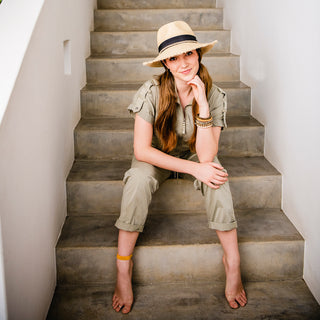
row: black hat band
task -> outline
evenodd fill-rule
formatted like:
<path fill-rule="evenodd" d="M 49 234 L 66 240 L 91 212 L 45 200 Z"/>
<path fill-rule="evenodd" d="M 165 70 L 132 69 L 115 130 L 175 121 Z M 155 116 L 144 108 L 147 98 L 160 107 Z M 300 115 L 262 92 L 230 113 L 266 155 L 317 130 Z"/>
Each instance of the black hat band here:
<path fill-rule="evenodd" d="M 197 40 L 195 36 L 188 34 L 184 35 L 181 35 L 170 38 L 164 41 L 159 45 L 158 49 L 159 53 L 169 46 L 170 46 L 178 42 L 189 41 L 193 41 L 197 42 Z"/>

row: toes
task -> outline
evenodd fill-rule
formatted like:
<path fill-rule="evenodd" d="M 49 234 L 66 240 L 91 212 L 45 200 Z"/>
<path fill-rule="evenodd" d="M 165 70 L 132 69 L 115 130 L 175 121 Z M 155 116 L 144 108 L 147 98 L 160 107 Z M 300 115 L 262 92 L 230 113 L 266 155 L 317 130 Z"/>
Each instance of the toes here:
<path fill-rule="evenodd" d="M 115 296 L 114 296 L 112 305 L 115 306 L 117 306 L 119 303 L 119 298 Z"/>
<path fill-rule="evenodd" d="M 244 290 L 243 290 L 240 295 L 238 300 L 240 304 L 242 307 L 246 305 L 247 303 L 247 298 L 245 293 Z"/>
<path fill-rule="evenodd" d="M 226 294 L 226 298 L 231 308 L 236 309 L 239 307 L 238 303 L 236 302 L 236 298 L 232 295 L 228 294 L 227 296 Z"/>
<path fill-rule="evenodd" d="M 119 312 L 121 310 L 122 306 L 118 304 L 119 305 L 116 305 L 113 307 L 116 312 Z"/>
<path fill-rule="evenodd" d="M 229 304 L 231 308 L 236 309 L 239 307 L 238 303 L 234 300 L 232 301 L 228 301 Z"/>
<path fill-rule="evenodd" d="M 114 310 L 118 312 L 120 311 L 122 307 L 122 303 L 120 301 L 118 297 L 115 297 L 113 300 L 113 301 L 112 305 Z"/>
<path fill-rule="evenodd" d="M 131 306 L 129 306 L 125 305 L 123 308 L 122 313 L 125 314 L 129 313 L 131 309 Z"/>
<path fill-rule="evenodd" d="M 240 296 L 237 300 L 240 304 L 243 308 L 246 304 L 247 302 L 247 301 L 245 297 Z"/>

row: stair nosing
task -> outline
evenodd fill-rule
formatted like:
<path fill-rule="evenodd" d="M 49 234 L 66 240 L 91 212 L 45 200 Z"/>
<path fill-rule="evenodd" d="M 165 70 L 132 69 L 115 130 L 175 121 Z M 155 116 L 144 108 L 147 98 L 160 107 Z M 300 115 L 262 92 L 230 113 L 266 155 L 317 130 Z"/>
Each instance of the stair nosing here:
<path fill-rule="evenodd" d="M 241 219 L 245 224 L 244 218 L 249 219 L 251 215 L 262 221 L 269 216 L 276 219 L 271 223 L 278 223 L 289 228 L 284 235 L 278 234 L 274 235 L 267 232 L 261 233 L 261 237 L 257 237 L 249 231 L 244 231 L 244 224 L 237 229 L 242 228 L 239 232 L 239 245 L 247 244 L 276 243 L 285 243 L 302 242 L 304 241 L 300 233 L 296 229 L 280 208 L 264 209 L 255 209 L 239 210 L 235 209 L 235 213 L 238 218 L 238 223 L 241 223 Z M 145 230 L 143 237 L 148 237 L 136 246 L 140 248 L 161 247 L 190 247 L 212 245 L 221 246 L 217 236 L 208 237 L 208 235 L 200 236 L 189 241 L 188 237 L 181 237 L 165 238 L 160 241 L 159 234 L 154 237 Z M 78 239 L 76 244 L 72 242 L 74 237 L 64 238 L 62 236 L 58 243 L 57 247 L 67 250 L 70 249 L 95 249 L 102 248 L 109 249 L 116 248 L 116 244 L 112 244 L 113 239 L 98 239 L 96 243 L 92 240 L 88 239 Z M 177 227 L 183 228 L 183 223 L 180 223 L 181 213 L 167 212 L 165 213 L 153 213 L 149 214 L 146 227 L 149 231 L 154 227 L 158 220 L 166 220 L 170 217 L 173 221 L 177 223 Z M 186 215 L 188 222 L 194 222 L 192 226 L 196 225 L 196 228 L 205 229 L 209 234 L 211 230 L 207 230 L 205 213 L 201 212 L 193 212 Z M 107 222 L 106 230 L 114 227 L 114 223 L 118 214 L 106 215 L 95 216 L 96 220 L 90 227 L 83 232 L 90 230 L 91 233 L 94 229 L 96 223 Z M 92 217 L 70 216 L 68 218 L 67 228 L 81 220 L 83 225 L 87 226 L 86 221 L 91 220 L 92 222 Z M 256 233 L 264 228 L 260 225 L 260 229 L 255 231 Z M 153 220 L 150 226 L 147 224 Z M 169 233 L 175 229 L 173 228 Z"/>
<path fill-rule="evenodd" d="M 109 91 L 107 92 L 128 91 L 135 91 L 135 92 L 142 86 L 144 82 L 140 81 L 141 82 L 124 82 L 104 84 L 100 84 L 92 83 L 94 84 L 87 83 L 81 90 L 81 92 L 104 92 Z M 251 87 L 247 85 L 240 80 L 236 80 L 234 81 L 230 81 L 222 82 L 224 81 L 217 82 L 213 82 L 214 84 L 222 89 L 242 90 L 246 90 L 250 89 L 251 91 Z M 133 88 L 126 88 L 126 86 L 136 86 Z M 236 85 L 241 85 L 239 86 Z"/>
<path fill-rule="evenodd" d="M 156 34 L 157 32 L 157 30 L 126 30 L 128 31 L 120 30 L 113 31 L 105 30 L 106 31 L 98 30 L 93 30 L 89 32 L 92 34 L 108 34 L 112 35 L 114 34 L 118 35 L 130 33 L 150 33 Z M 231 32 L 231 30 L 229 29 L 207 29 L 209 30 L 193 28 L 193 32 L 194 31 L 197 33 L 203 33 L 222 32 Z"/>
<path fill-rule="evenodd" d="M 230 181 L 234 180 L 235 181 L 248 178 L 252 179 L 255 178 L 259 179 L 263 177 L 276 177 L 281 178 L 280 172 L 270 164 L 264 156 L 247 157 L 243 157 L 221 156 L 218 155 L 218 157 L 222 163 L 230 173 L 229 179 Z M 100 172 L 100 178 L 90 178 L 90 166 L 102 165 L 111 166 L 111 167 L 115 164 L 120 165 L 116 169 L 124 172 L 127 167 L 129 169 L 131 162 L 132 157 L 127 159 L 121 160 L 90 160 L 76 159 L 71 169 L 67 178 L 67 184 L 72 183 L 113 183 L 118 182 L 122 183 L 122 176 L 118 173 L 119 177 L 114 178 L 107 174 L 102 175 Z M 238 173 L 232 173 L 233 170 L 237 170 L 231 167 L 230 162 L 232 163 L 233 161 L 237 162 L 238 166 L 242 166 L 249 163 L 252 161 L 258 162 L 262 168 L 257 171 L 247 170 L 246 175 L 242 175 Z M 89 177 L 85 177 L 81 176 L 81 173 L 77 173 L 73 171 L 76 167 L 85 168 L 86 172 L 89 173 Z M 125 166 L 124 170 L 122 166 Z M 91 172 L 91 177 L 93 174 Z"/>
<path fill-rule="evenodd" d="M 92 54 L 85 60 L 88 61 L 99 61 L 103 60 L 110 61 L 117 61 L 121 62 L 125 61 L 140 60 L 146 61 L 146 60 L 154 58 L 154 55 L 135 56 L 131 55 L 122 56 L 112 55 L 96 54 Z M 204 58 L 216 58 L 214 59 L 223 58 L 240 58 L 240 55 L 235 54 L 230 52 L 217 52 L 215 53 L 211 53 L 206 55 Z"/>
<path fill-rule="evenodd" d="M 94 12 L 103 12 L 101 13 L 108 12 L 129 12 L 138 11 L 143 12 L 158 11 L 161 13 L 165 14 L 165 12 L 181 11 L 185 12 L 187 11 L 196 12 L 200 12 L 206 10 L 223 12 L 223 8 L 213 7 L 193 8 L 187 7 L 189 8 L 140 8 L 116 9 L 99 9 L 101 8 L 94 9 Z"/>

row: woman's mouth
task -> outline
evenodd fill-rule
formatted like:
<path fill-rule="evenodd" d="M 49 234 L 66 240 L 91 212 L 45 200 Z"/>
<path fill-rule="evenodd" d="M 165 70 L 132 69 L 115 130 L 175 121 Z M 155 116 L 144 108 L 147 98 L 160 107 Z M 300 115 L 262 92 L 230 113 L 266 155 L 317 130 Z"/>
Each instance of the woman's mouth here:
<path fill-rule="evenodd" d="M 191 70 L 192 69 L 187 69 L 187 70 L 180 72 L 185 75 L 189 73 Z"/>

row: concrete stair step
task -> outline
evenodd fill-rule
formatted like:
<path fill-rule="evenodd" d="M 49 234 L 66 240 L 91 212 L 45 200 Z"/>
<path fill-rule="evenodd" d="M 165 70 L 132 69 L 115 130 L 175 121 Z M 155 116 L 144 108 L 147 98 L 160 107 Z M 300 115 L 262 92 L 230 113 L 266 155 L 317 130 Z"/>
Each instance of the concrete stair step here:
<path fill-rule="evenodd" d="M 134 258 L 135 268 L 133 278 L 135 282 L 146 284 L 157 282 L 175 282 L 197 279 L 205 280 L 210 278 L 223 281 L 224 277 L 224 270 L 221 262 L 222 250 L 215 232 L 207 227 L 207 221 L 205 213 L 196 212 L 182 215 L 171 213 L 149 215 L 144 231 L 139 237 L 135 251 Z M 286 217 L 279 209 L 236 210 L 239 227 L 238 231 L 239 247 L 242 263 L 243 280 L 259 281 L 302 278 L 304 245 L 303 239 Z M 117 236 L 118 232 L 114 225 L 117 215 L 100 215 L 83 217 L 67 217 L 56 249 L 58 284 L 114 283 L 116 277 L 115 258 L 117 250 Z"/>
<path fill-rule="evenodd" d="M 132 9 L 120 10 L 116 9 L 112 10 L 96 10 L 94 13 L 94 23 L 95 31 L 131 31 L 158 30 L 163 25 L 169 22 L 177 20 L 182 20 L 188 23 L 193 30 L 223 29 L 223 10 L 219 8 L 182 8 L 180 9 L 150 9 L 130 10 Z"/>
<path fill-rule="evenodd" d="M 103 55 L 116 57 L 118 55 L 139 55 L 143 56 L 148 55 L 156 57 L 158 54 L 156 39 L 156 31 L 140 31 L 136 32 L 91 32 L 91 53 L 95 55 Z M 214 47 L 214 52 L 230 52 L 230 30 L 213 30 L 211 31 L 197 31 L 196 34 L 198 41 L 203 43 L 210 42 L 214 40 L 218 40 L 218 43 Z"/>
<path fill-rule="evenodd" d="M 86 60 L 87 68 L 87 80 L 88 84 L 99 84 L 122 83 L 124 81 L 133 83 L 146 81 L 154 76 L 163 73 L 164 69 L 162 68 L 153 68 L 142 66 L 142 62 L 152 60 L 155 56 L 137 57 L 111 58 L 100 56 L 91 56 Z M 239 71 L 239 56 L 226 53 L 217 54 L 204 56 L 203 61 L 212 77 L 214 82 L 218 82 L 239 81 L 240 74 Z"/>
<path fill-rule="evenodd" d="M 133 151 L 133 132 L 134 120 L 130 118 L 99 118 L 95 119 L 81 119 L 75 130 L 75 155 L 77 159 L 110 159 L 131 158 Z M 228 117 L 228 129 L 223 131 L 220 139 L 219 154 L 230 156 L 259 156 L 263 154 L 264 136 L 264 129 L 262 125 L 253 118 L 249 116 L 247 117 Z"/>
<path fill-rule="evenodd" d="M 216 0 L 204 0 L 200 1 L 188 0 L 164 0 L 160 1 L 146 0 L 137 0 L 133 1 L 129 0 L 121 0 L 123 1 L 115 0 L 98 0 L 98 8 L 101 9 L 155 9 L 178 8 L 183 8 L 181 9 L 188 8 L 211 8 L 216 6 Z"/>
<path fill-rule="evenodd" d="M 76 161 L 71 170 L 67 182 L 67 189 L 68 209 L 69 215 L 77 215 L 100 214 L 119 213 L 123 186 L 122 179 L 126 170 L 130 168 L 130 160 L 117 160 L 115 161 Z M 222 164 L 228 171 L 231 191 L 232 191 L 234 206 L 238 208 L 279 208 L 281 201 L 281 175 L 264 157 L 219 157 Z M 179 179 L 168 179 L 154 195 L 150 208 L 150 212 L 163 212 L 168 211 L 172 212 L 204 210 L 204 203 L 203 198 L 200 192 L 195 192 L 193 182 Z"/>
<path fill-rule="evenodd" d="M 142 84 L 143 83 L 120 83 L 122 84 L 98 85 L 88 85 L 81 90 L 81 113 L 83 118 L 112 117 L 128 117 L 129 115 L 127 108 L 131 102 L 135 93 Z M 233 82 L 216 82 L 215 84 L 221 88 L 227 93 L 228 109 L 228 116 L 245 116 L 250 114 L 251 100 L 251 89 L 243 83 L 239 81 Z"/>
<path fill-rule="evenodd" d="M 211 277 L 210 281 L 194 281 L 190 283 L 167 283 L 144 285 L 134 285 L 135 302 L 132 311 L 124 317 L 129 320 L 215 320 L 238 319 L 255 320 L 259 319 L 296 320 L 316 320 L 320 318 L 320 307 L 310 292 L 303 280 L 298 280 L 263 282 L 248 282 L 244 284 L 248 298 L 248 304 L 243 308 L 232 310 L 228 305 L 224 297 L 224 284 Z M 114 290 L 114 285 L 103 285 L 99 286 L 63 286 L 57 287 L 47 320 L 98 320 L 102 319 L 115 320 L 123 317 L 112 309 L 112 298 Z"/>

